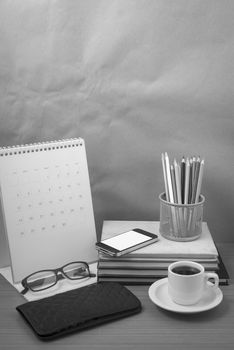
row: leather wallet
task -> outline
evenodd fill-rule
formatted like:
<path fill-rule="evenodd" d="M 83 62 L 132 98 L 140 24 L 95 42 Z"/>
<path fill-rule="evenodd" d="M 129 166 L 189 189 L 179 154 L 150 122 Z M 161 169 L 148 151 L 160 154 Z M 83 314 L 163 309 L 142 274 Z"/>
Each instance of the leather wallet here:
<path fill-rule="evenodd" d="M 118 283 L 106 282 L 101 282 L 90 285 L 35 301 L 27 302 L 16 307 L 16 308 L 35 332 L 40 339 L 48 340 L 73 332 L 78 331 L 127 316 L 134 314 L 141 311 L 141 304 L 138 298 L 124 286 Z"/>

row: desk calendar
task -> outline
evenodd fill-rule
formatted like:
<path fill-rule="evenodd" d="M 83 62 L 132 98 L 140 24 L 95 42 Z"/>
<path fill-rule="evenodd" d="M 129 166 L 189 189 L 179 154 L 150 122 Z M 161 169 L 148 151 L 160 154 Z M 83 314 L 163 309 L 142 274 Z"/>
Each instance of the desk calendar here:
<path fill-rule="evenodd" d="M 73 139 L 10 147 L 0 149 L 0 170 L 1 198 L 5 230 L 8 241 L 14 283 L 20 281 L 29 274 L 42 269 L 56 268 L 71 261 L 83 260 L 89 262 L 96 260 L 97 254 L 95 249 L 96 235 L 88 170 L 84 139 Z"/>

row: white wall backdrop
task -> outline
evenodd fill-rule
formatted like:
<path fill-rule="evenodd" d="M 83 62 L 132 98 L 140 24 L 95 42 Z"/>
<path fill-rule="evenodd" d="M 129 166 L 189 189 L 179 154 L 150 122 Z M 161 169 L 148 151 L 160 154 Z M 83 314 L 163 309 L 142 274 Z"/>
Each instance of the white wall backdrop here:
<path fill-rule="evenodd" d="M 161 152 L 167 151 L 171 159 L 189 155 L 200 155 L 205 157 L 205 171 L 202 191 L 206 198 L 204 217 L 217 241 L 234 241 L 233 215 L 234 211 L 234 72 L 234 1 L 176 0 L 30 0 L 20 1 L 0 0 L 0 146 L 43 141 L 81 136 L 85 139 L 86 145 L 97 230 L 99 234 L 104 219 L 133 220 L 159 220 L 159 194 L 163 189 L 163 182 L 161 162 Z"/>

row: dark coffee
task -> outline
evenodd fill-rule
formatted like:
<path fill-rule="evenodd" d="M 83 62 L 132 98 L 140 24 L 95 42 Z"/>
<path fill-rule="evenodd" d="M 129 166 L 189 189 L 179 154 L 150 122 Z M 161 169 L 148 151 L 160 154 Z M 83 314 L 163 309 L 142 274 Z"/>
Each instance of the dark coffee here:
<path fill-rule="evenodd" d="M 172 272 L 176 273 L 174 274 L 185 275 L 194 275 L 199 273 L 201 271 L 197 268 L 192 266 L 188 266 L 184 265 L 185 266 L 178 266 L 172 269 Z"/>

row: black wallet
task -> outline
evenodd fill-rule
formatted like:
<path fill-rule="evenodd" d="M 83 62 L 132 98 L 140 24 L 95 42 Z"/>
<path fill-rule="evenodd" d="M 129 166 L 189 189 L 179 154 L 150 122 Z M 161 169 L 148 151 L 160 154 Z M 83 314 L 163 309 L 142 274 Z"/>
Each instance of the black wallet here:
<path fill-rule="evenodd" d="M 101 282 L 90 285 L 42 299 L 25 303 L 16 307 L 16 308 L 29 324 L 40 339 L 48 340 L 73 332 L 78 331 L 127 316 L 134 314 L 141 311 L 141 304 L 138 298 L 124 286 L 118 283 L 106 282 Z"/>

